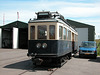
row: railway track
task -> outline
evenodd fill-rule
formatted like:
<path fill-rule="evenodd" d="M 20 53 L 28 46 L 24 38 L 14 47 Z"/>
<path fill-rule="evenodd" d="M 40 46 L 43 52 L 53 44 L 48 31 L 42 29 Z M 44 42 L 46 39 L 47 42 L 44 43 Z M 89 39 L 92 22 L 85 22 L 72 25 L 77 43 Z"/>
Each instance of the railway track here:
<path fill-rule="evenodd" d="M 33 75 L 38 75 L 38 74 L 40 75 L 44 73 L 45 75 L 51 75 L 54 73 L 59 69 L 59 67 L 36 67 L 31 65 L 33 65 L 32 63 L 31 60 L 29 60 L 29 58 L 28 59 L 26 55 L 20 55 L 20 56 L 18 56 L 17 55 L 13 57 L 7 57 L 5 58 L 3 55 L 4 59 L 3 58 L 0 60 L 0 66 L 1 68 L 6 68 L 6 69 L 8 68 L 11 69 L 11 70 L 14 69 L 17 70 L 17 68 L 15 67 L 20 66 L 20 68 L 18 67 L 18 69 L 20 69 L 20 72 L 19 73 L 17 73 L 17 75 L 32 75 L 33 74 Z M 21 64 L 18 65 L 18 63 L 21 63 Z M 63 65 L 67 62 L 63 63 Z M 27 60 L 29 61 L 27 62 Z M 24 63 L 24 61 L 26 62 Z M 22 66 L 21 64 L 23 64 Z M 21 67 L 23 67 L 22 69 Z M 15 66 L 13 67 L 13 66 Z M 23 63 L 22 63 L 23 62 Z M 31 74 L 30 74 L 31 73 Z"/>
<path fill-rule="evenodd" d="M 23 72 L 17 75 L 22 75 L 27 72 L 29 71 L 27 70 Z"/>
<path fill-rule="evenodd" d="M 35 67 L 35 66 L 32 66 L 32 63 L 27 63 L 27 65 L 25 65 L 26 70 L 28 68 L 28 70 L 23 71 L 17 75 L 24 75 L 26 73 L 31 71 L 33 71 L 33 75 L 35 72 L 34 72 L 36 70 L 38 73 L 41 73 L 40 70 L 44 70 L 45 72 L 48 72 L 47 75 L 52 75 L 58 68 L 50 68 L 50 67 Z M 25 56 L 18 56 L 13 58 L 3 59 L 3 60 L 0 60 L 1 61 L 5 62 L 5 63 L 1 63 L 0 66 L 3 66 L 3 67 L 12 63 L 16 63 L 16 62 L 19 62 L 20 60 L 29 60 L 29 58 L 26 58 Z M 16 59 L 15 61 L 14 59 Z M 31 60 L 30 61 L 31 62 Z M 10 60 L 10 61 L 9 60 Z M 7 61 L 7 62 L 6 61 Z M 9 62 L 8 61 L 9 61 Z"/>
<path fill-rule="evenodd" d="M 53 70 L 49 75 L 51 75 L 59 68 L 57 68 Z"/>
<path fill-rule="evenodd" d="M 32 73 L 34 75 L 35 74 L 38 75 L 37 72 L 39 73 L 39 75 L 42 73 L 41 71 L 44 71 L 45 72 L 45 75 L 52 75 L 54 72 L 56 72 L 58 69 L 61 69 L 59 67 L 47 67 L 47 66 L 46 67 L 43 67 L 43 66 L 38 66 L 36 67 L 36 66 L 34 66 L 32 67 L 32 64 L 30 64 L 27 66 L 26 67 L 29 67 L 30 66 L 30 69 L 29 70 L 26 70 L 22 72 L 19 74 L 18 75 L 23 75 L 27 73 L 28 74 L 28 72 L 30 72 L 30 70 L 31 70 Z M 65 62 L 63 62 L 61 66 L 63 66 L 67 62 L 67 60 Z M 48 72 L 48 73 L 47 72 Z M 47 73 L 47 74 L 46 74 Z"/>
<path fill-rule="evenodd" d="M 35 74 L 39 75 L 37 73 L 41 74 L 42 72 L 41 71 L 45 72 L 46 75 L 52 75 L 53 73 L 59 69 L 59 67 L 40 67 L 42 66 L 38 67 L 32 66 L 31 60 L 30 59 L 30 63 L 25 64 L 25 69 L 28 69 L 26 70 L 22 70 L 22 72 L 17 75 L 22 75 L 26 74 L 26 75 L 31 72 L 33 75 Z M 1 65 L 0 66 L 8 64 L 11 64 L 13 62 L 17 62 L 18 61 L 19 63 L 19 60 L 25 60 L 27 58 L 22 58 L 20 59 L 6 63 L 5 63 Z M 66 62 L 63 64 L 64 65 Z M 47 73 L 48 74 L 46 74 L 46 73 Z"/>
<path fill-rule="evenodd" d="M 36 68 L 34 67 L 33 69 L 32 68 L 29 68 L 32 69 L 34 71 L 36 70 L 38 73 L 41 74 L 41 71 L 38 70 L 45 70 L 46 73 L 47 73 L 46 75 L 52 75 L 55 71 L 58 70 L 59 68 L 47 68 L 47 67 L 38 67 L 38 68 Z M 30 70 L 26 70 L 17 75 L 24 75 L 25 73 L 30 72 Z M 35 72 L 32 73 L 33 75 L 34 73 L 36 74 Z M 39 72 L 40 72 L 40 73 Z M 47 72 L 48 72 L 48 73 Z M 38 75 L 38 74 L 37 75 Z"/>

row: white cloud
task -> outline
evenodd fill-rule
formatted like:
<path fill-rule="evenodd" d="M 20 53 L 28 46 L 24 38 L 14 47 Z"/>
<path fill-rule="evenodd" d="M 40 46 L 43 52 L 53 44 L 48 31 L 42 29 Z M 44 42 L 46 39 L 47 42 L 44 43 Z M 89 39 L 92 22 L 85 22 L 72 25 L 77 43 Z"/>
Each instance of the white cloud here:
<path fill-rule="evenodd" d="M 23 10 L 15 11 L 17 10 L 11 10 L 13 11 L 5 12 L 6 13 L 1 12 L 0 14 L 2 14 L 0 17 L 1 22 L 0 23 L 2 26 L 3 22 L 3 14 L 5 14 L 5 24 L 12 22 L 17 20 L 17 12 L 19 12 L 19 20 L 21 21 L 28 22 L 31 17 L 33 19 L 35 16 L 35 12 L 31 11 Z"/>
<path fill-rule="evenodd" d="M 99 15 L 100 17 L 100 9 L 99 11 L 100 8 L 96 7 L 93 8 L 89 7 L 65 7 L 67 8 L 63 8 L 59 10 L 61 13 L 67 17 L 85 17 L 98 16 Z M 63 12 L 63 10 L 64 10 L 64 11 Z"/>
<path fill-rule="evenodd" d="M 87 24 L 95 26 L 95 28 L 96 36 L 99 32 L 100 34 L 100 18 L 96 19 L 92 19 L 90 18 L 88 19 L 78 19 L 74 21 L 76 21 Z"/>
<path fill-rule="evenodd" d="M 93 19 L 90 18 L 86 19 L 78 19 L 74 21 L 78 21 L 81 22 L 95 26 L 94 24 L 98 25 L 99 27 L 100 23 L 99 25 L 100 21 L 100 18 L 96 19 Z"/>
<path fill-rule="evenodd" d="M 100 33 L 96 33 L 95 38 L 96 39 L 100 39 Z"/>
<path fill-rule="evenodd" d="M 96 33 L 96 35 L 100 35 L 100 33 Z"/>
<path fill-rule="evenodd" d="M 31 2 L 29 1 L 21 3 L 10 4 L 4 5 L 6 6 L 5 9 L 6 10 L 2 9 L 4 10 L 0 10 L 0 24 L 2 24 L 3 17 L 3 13 L 5 13 L 5 22 L 6 24 L 10 22 L 18 20 L 17 19 L 17 12 L 19 12 L 19 20 L 26 22 L 28 22 L 30 18 L 34 18 L 35 16 L 35 12 L 42 11 L 42 10 L 57 11 L 62 14 L 65 18 L 69 17 L 73 19 L 74 18 L 79 18 L 74 20 L 79 20 L 77 21 L 85 23 L 96 26 L 96 32 L 99 32 L 99 29 L 97 28 L 100 28 L 99 23 L 100 25 L 100 17 L 99 19 L 95 18 L 98 16 L 99 18 L 100 14 L 100 2 L 90 3 L 76 3 L 64 1 L 51 1 L 53 2 L 46 0 L 47 1 L 41 0 L 43 1 L 37 2 L 38 1 L 34 2 L 33 1 Z M 9 9 L 6 8 L 8 6 Z M 93 18 L 95 19 L 90 19 Z M 87 18 L 89 19 L 86 19 Z"/>
<path fill-rule="evenodd" d="M 22 10 L 25 12 L 28 12 L 26 13 L 20 12 L 24 14 L 21 15 L 25 14 L 23 17 L 27 18 L 28 14 L 29 15 L 33 12 L 34 13 L 36 11 L 47 10 L 54 11 L 58 11 L 59 12 L 66 17 L 83 17 L 98 16 L 99 15 L 100 17 L 100 9 L 99 11 L 100 7 L 99 3 L 93 3 L 95 4 L 91 3 L 74 3 L 70 2 L 58 1 L 51 2 L 42 0 L 43 1 L 37 2 L 27 2 L 19 3 L 19 5 L 17 9 L 12 9 L 14 10 L 10 9 L 8 11 L 6 10 L 7 11 L 2 11 L 3 12 L 7 12 L 6 15 L 9 16 L 14 15 L 14 13 L 18 11 L 19 9 L 19 11 Z M 12 21 L 12 18 L 8 18 L 11 19 Z M 26 14 L 27 16 L 25 17 Z M 13 3 L 12 5 L 14 5 Z M 1 15 L 1 12 L 0 13 Z"/>
<path fill-rule="evenodd" d="M 75 3 L 69 2 L 65 1 L 67 2 L 61 1 L 55 1 L 53 2 L 45 1 L 44 0 L 39 3 L 36 2 L 34 5 L 34 3 L 30 3 L 29 7 L 30 6 L 33 7 L 36 7 L 32 9 L 37 10 L 48 10 L 57 11 L 64 15 L 64 16 L 73 17 L 84 17 L 93 16 L 100 15 L 99 12 L 100 14 L 100 9 L 99 11 L 100 7 L 100 3 Z"/>

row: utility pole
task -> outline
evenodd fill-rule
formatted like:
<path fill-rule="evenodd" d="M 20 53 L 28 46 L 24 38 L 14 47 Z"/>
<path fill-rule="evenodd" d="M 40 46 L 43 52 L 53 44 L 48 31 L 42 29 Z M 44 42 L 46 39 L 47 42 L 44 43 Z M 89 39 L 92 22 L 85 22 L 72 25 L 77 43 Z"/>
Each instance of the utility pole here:
<path fill-rule="evenodd" d="M 17 12 L 17 22 L 19 19 L 19 12 Z"/>
<path fill-rule="evenodd" d="M 5 25 L 5 14 L 3 14 L 3 25 Z"/>

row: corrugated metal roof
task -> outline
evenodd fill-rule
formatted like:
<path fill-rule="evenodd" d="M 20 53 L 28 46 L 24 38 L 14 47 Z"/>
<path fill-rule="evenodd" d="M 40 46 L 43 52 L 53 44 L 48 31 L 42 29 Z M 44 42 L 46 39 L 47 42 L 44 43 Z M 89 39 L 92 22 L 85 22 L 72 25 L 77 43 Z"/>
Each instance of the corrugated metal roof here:
<path fill-rule="evenodd" d="M 95 26 L 87 24 L 86 24 L 79 22 L 67 19 L 67 21 L 68 23 L 76 28 L 88 28 L 88 41 L 94 41 L 95 37 Z"/>
<path fill-rule="evenodd" d="M 28 24 L 24 22 L 19 21 L 15 21 L 13 22 L 0 27 L 1 28 L 14 28 L 12 27 L 21 28 L 28 28 Z"/>
<path fill-rule="evenodd" d="M 66 19 L 69 24 L 77 28 L 82 28 L 89 27 L 93 27 L 95 26 L 91 25 L 79 22 L 67 19 Z"/>

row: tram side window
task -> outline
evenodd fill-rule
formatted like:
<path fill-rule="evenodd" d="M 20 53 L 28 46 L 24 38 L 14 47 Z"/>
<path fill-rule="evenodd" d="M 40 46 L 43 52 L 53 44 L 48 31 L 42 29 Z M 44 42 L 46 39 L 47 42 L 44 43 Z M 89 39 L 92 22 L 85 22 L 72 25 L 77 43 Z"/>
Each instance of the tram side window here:
<path fill-rule="evenodd" d="M 71 41 L 71 31 L 69 29 L 68 34 L 68 40 Z"/>
<path fill-rule="evenodd" d="M 76 43 L 76 34 L 74 34 L 74 37 Z"/>
<path fill-rule="evenodd" d="M 38 26 L 38 39 L 47 39 L 47 26 L 45 25 L 41 26 Z"/>
<path fill-rule="evenodd" d="M 30 29 L 30 39 L 35 39 L 35 26 L 31 26 Z"/>
<path fill-rule="evenodd" d="M 72 41 L 75 41 L 75 37 L 74 39 L 75 35 L 74 32 L 73 34 L 72 32 Z"/>
<path fill-rule="evenodd" d="M 63 31 L 63 36 L 65 40 L 66 38 L 66 28 L 64 28 Z"/>
<path fill-rule="evenodd" d="M 30 29 L 30 39 L 35 39 L 35 26 L 31 26 Z"/>
<path fill-rule="evenodd" d="M 78 35 L 76 35 L 76 41 L 78 41 Z"/>
<path fill-rule="evenodd" d="M 68 36 L 69 38 L 68 33 L 69 30 L 67 28 L 67 40 L 69 40 Z"/>
<path fill-rule="evenodd" d="M 49 39 L 55 39 L 55 26 L 54 25 L 50 25 L 49 28 Z"/>
<path fill-rule="evenodd" d="M 77 41 L 77 35 L 75 35 L 75 41 Z"/>
<path fill-rule="evenodd" d="M 63 27 L 59 26 L 59 39 L 62 39 L 62 28 Z"/>

